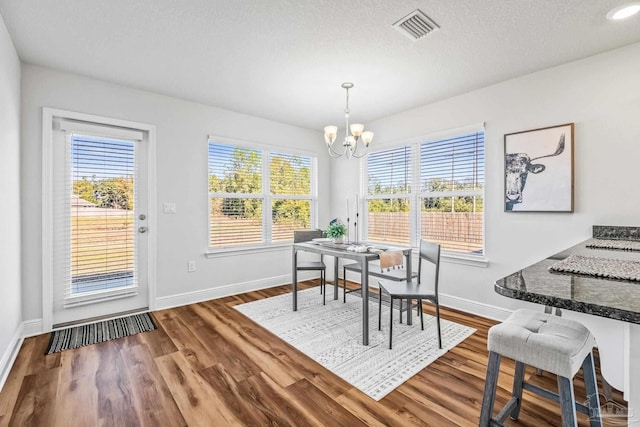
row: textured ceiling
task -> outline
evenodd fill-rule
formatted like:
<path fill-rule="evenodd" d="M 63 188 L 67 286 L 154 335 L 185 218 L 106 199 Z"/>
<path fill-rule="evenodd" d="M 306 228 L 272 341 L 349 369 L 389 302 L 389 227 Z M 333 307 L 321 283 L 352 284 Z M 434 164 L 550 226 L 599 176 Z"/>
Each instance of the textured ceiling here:
<path fill-rule="evenodd" d="M 640 16 L 616 23 L 604 19 L 608 10 L 627 0 L 432 0 L 424 1 L 402 0 L 107 0 L 0 0 L 0 10 L 22 61 L 45 66 L 317 130 L 326 124 L 341 124 L 345 98 L 340 83 L 352 80 L 351 101 L 352 121 L 366 122 L 528 73 L 640 41 Z M 415 43 L 392 28 L 393 23 L 419 7 L 441 27 Z"/>

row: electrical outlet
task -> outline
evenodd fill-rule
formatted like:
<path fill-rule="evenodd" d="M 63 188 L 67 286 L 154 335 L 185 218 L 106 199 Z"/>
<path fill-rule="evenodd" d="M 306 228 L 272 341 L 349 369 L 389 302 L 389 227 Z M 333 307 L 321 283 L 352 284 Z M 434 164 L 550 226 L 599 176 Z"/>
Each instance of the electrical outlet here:
<path fill-rule="evenodd" d="M 196 270 L 196 262 L 195 260 L 191 260 L 189 261 L 188 262 L 188 272 L 195 272 Z"/>
<path fill-rule="evenodd" d="M 176 204 L 174 203 L 164 203 L 163 206 L 163 213 L 168 214 L 175 214 L 176 212 Z"/>

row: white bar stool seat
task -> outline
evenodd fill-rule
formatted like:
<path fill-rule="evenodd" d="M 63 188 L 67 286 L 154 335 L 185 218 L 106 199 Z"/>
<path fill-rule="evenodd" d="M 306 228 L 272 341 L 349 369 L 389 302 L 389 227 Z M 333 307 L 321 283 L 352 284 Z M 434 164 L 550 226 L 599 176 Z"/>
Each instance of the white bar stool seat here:
<path fill-rule="evenodd" d="M 549 314 L 522 309 L 516 311 L 504 322 L 490 328 L 488 336 L 489 359 L 479 426 L 500 425 L 508 414 L 515 421 L 518 417 L 522 401 L 522 390 L 526 389 L 558 402 L 562 405 L 563 426 L 577 426 L 576 408 L 590 416 L 591 427 L 601 426 L 600 406 L 592 350 L 595 345 L 595 338 L 588 329 L 578 322 Z M 516 366 L 512 397 L 503 410 L 494 419 L 492 416 L 501 355 L 516 360 Z M 558 394 L 524 381 L 525 364 L 558 375 Z M 586 406 L 575 402 L 573 378 L 580 368 L 583 367 L 588 400 Z"/>

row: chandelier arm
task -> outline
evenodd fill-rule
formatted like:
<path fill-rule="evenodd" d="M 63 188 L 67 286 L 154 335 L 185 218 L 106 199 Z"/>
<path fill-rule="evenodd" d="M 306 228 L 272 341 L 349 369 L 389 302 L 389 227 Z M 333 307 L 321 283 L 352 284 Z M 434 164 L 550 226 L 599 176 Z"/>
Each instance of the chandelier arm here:
<path fill-rule="evenodd" d="M 340 157 L 344 155 L 346 151 L 346 148 L 340 153 L 333 149 L 333 144 L 328 144 L 327 147 L 329 154 L 331 157 L 336 158 Z"/>
<path fill-rule="evenodd" d="M 352 155 L 352 157 L 358 158 L 362 158 L 366 156 L 368 152 L 368 148 L 366 146 L 360 155 L 357 155 L 356 153 L 358 150 L 357 145 L 356 148 L 353 152 Z"/>

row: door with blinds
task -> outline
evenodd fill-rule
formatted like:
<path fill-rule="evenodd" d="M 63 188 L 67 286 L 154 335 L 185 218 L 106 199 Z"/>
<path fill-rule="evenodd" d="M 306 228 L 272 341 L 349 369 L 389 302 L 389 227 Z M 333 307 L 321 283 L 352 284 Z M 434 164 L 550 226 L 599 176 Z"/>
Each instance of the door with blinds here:
<path fill-rule="evenodd" d="M 145 309 L 148 305 L 147 267 L 147 165 L 148 138 L 144 131 L 81 121 L 55 119 L 53 123 L 52 152 L 52 277 L 52 319 L 53 327 Z"/>

